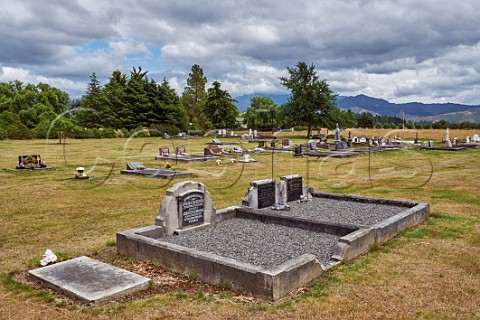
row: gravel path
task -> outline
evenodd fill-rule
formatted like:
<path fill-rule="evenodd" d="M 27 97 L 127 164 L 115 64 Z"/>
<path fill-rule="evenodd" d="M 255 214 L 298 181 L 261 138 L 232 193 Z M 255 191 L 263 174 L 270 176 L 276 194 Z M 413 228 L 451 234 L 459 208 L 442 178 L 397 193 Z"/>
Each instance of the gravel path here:
<path fill-rule="evenodd" d="M 291 216 L 297 216 L 306 217 L 318 220 L 361 225 L 372 225 L 404 211 L 409 208 L 387 205 L 368 203 L 314 197 L 312 201 L 299 203 L 295 201 L 287 203 L 291 207 L 291 211 L 275 211 L 269 208 L 265 209 L 271 212 L 275 212 Z"/>
<path fill-rule="evenodd" d="M 178 235 L 162 238 L 163 241 L 211 253 L 251 264 L 268 268 L 278 265 L 306 253 L 314 254 L 321 263 L 327 264 L 331 257 L 333 248 L 338 241 L 339 236 L 324 233 L 320 233 L 273 224 L 269 224 L 247 219 L 234 218 L 219 223 L 212 227 Z"/>

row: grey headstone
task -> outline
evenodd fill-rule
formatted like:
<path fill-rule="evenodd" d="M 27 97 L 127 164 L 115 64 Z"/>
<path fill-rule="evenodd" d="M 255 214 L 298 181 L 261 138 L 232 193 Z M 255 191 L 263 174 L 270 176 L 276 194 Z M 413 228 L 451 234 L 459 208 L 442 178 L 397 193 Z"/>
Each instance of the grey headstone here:
<path fill-rule="evenodd" d="M 124 295 L 148 288 L 150 279 L 136 274 L 84 256 L 29 271 L 29 276 L 36 281 L 40 282 L 46 286 L 87 303 L 95 303 L 107 301 L 118 297 Z"/>

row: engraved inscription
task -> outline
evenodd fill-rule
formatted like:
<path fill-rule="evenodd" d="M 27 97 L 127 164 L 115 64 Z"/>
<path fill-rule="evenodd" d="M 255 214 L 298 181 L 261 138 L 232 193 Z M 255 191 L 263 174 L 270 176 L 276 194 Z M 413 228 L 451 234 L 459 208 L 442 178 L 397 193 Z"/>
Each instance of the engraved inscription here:
<path fill-rule="evenodd" d="M 287 202 L 292 201 L 298 200 L 302 194 L 302 179 L 303 178 L 300 177 L 296 178 L 288 179 L 286 180 L 287 188 Z"/>
<path fill-rule="evenodd" d="M 186 227 L 192 225 L 200 224 L 204 222 L 204 196 L 202 192 L 193 192 L 181 198 L 182 220 L 182 227 Z"/>
<path fill-rule="evenodd" d="M 258 196 L 258 208 L 263 208 L 271 206 L 275 204 L 275 183 L 265 183 L 267 184 L 262 184 L 258 185 L 257 198 Z"/>

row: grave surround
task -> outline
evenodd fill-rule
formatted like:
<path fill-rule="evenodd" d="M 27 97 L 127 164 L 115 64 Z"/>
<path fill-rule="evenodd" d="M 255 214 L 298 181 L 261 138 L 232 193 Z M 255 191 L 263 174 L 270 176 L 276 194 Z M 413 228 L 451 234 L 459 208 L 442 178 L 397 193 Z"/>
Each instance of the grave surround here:
<path fill-rule="evenodd" d="M 161 205 L 160 213 L 156 220 L 155 225 L 117 233 L 117 246 L 118 252 L 144 260 L 155 260 L 166 269 L 186 274 L 196 273 L 199 280 L 218 285 L 229 283 L 233 289 L 247 291 L 258 297 L 275 301 L 319 276 L 326 270 L 343 261 L 349 260 L 368 251 L 370 246 L 386 241 L 402 230 L 420 223 L 429 217 L 429 204 L 403 201 L 321 193 L 311 191 L 313 197 L 319 201 L 323 198 L 336 199 L 354 204 L 355 211 L 362 202 L 399 207 L 399 213 L 372 225 L 338 223 L 334 221 L 326 221 L 300 216 L 294 212 L 276 212 L 266 209 L 258 210 L 258 186 L 276 183 L 271 178 L 252 182 L 245 197 L 257 197 L 256 201 L 249 201 L 257 207 L 234 206 L 220 210 L 215 210 L 205 186 L 196 182 L 180 183 L 169 189 Z M 340 237 L 333 250 L 330 263 L 323 264 L 312 254 L 302 254 L 281 264 L 268 268 L 228 258 L 211 253 L 171 243 L 161 239 L 188 230 L 187 236 L 194 233 L 197 228 L 213 228 L 216 224 L 231 219 L 248 219 L 260 224 L 264 223 L 275 224 L 317 232 L 324 232 L 334 234 Z M 183 228 L 179 224 L 179 195 L 184 196 L 189 190 L 193 192 L 202 191 L 204 195 L 204 222 Z M 189 205 L 189 209 L 198 210 L 198 202 Z M 293 175 L 285 180 L 285 184 L 290 179 L 296 179 L 301 176 Z M 231 250 L 239 250 L 242 246 L 241 242 L 238 247 Z M 294 180 L 294 184 L 298 184 L 300 180 Z M 274 242 L 274 237 L 267 241 Z M 232 236 L 228 232 L 226 236 Z M 304 185 L 302 180 L 302 190 Z"/>

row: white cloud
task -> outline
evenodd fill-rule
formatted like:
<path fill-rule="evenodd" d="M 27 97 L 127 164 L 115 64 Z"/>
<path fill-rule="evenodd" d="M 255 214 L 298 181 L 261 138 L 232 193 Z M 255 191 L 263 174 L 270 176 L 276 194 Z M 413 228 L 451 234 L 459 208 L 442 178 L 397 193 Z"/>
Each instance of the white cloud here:
<path fill-rule="evenodd" d="M 285 0 L 229 1 L 118 0 L 113 2 L 48 0 L 40 2 L 19 0 L 7 2 L 0 7 L 1 28 L 0 33 L 0 65 L 25 78 L 53 80 L 74 95 L 78 93 L 77 84 L 82 82 L 82 93 L 89 80 L 88 76 L 94 71 L 104 81 L 116 68 L 126 73 L 134 66 L 140 65 L 159 81 L 166 77 L 180 94 L 192 65 L 199 64 L 210 81 L 217 80 L 234 95 L 263 91 L 274 92 L 285 90 L 278 82 L 278 77 L 285 74 L 285 67 L 295 65 L 299 60 L 315 64 L 320 78 L 328 80 L 334 90 L 342 95 L 353 95 L 362 93 L 396 102 L 404 102 L 413 99 L 425 102 L 447 101 L 480 104 L 477 93 L 480 76 L 479 48 L 480 34 L 476 31 L 480 14 L 480 2 L 473 0 L 455 2 L 444 0 L 426 0 L 421 2 L 408 0 L 363 1 L 329 0 L 317 2 L 304 0 L 290 1 Z M 96 42 L 106 43 L 107 47 L 94 50 L 86 55 L 79 50 Z"/>

